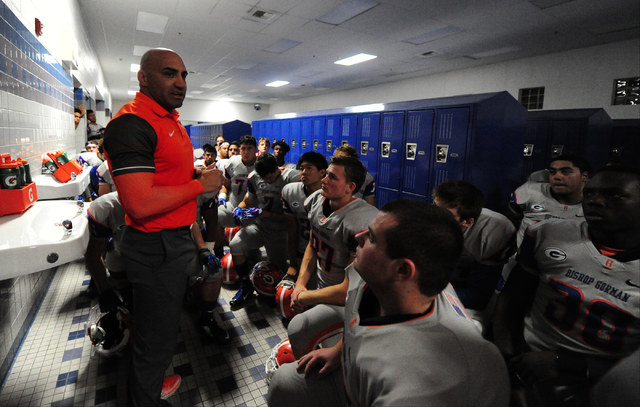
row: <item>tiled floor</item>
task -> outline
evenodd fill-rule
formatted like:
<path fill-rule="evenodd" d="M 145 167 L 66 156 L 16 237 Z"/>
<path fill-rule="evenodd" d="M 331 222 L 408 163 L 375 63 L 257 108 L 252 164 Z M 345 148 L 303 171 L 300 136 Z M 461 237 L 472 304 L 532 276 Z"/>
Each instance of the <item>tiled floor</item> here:
<path fill-rule="evenodd" d="M 104 358 L 97 355 L 91 356 L 92 345 L 83 328 L 93 302 L 82 296 L 90 279 L 81 260 L 59 267 L 32 325 L 0 390 L 0 406 L 7 407 L 29 406 L 117 406 L 119 369 L 124 368 L 117 358 Z M 219 299 L 221 316 L 232 335 L 231 345 L 223 347 L 214 344 L 200 333 L 194 322 L 195 316 L 185 311 L 182 316 L 180 334 L 171 369 L 183 377 L 179 392 L 168 400 L 174 406 L 265 406 L 266 387 L 264 364 L 274 346 L 286 337 L 286 330 L 275 307 L 268 302 L 255 297 L 242 309 L 231 312 L 228 302 L 236 290 L 223 288 Z"/>

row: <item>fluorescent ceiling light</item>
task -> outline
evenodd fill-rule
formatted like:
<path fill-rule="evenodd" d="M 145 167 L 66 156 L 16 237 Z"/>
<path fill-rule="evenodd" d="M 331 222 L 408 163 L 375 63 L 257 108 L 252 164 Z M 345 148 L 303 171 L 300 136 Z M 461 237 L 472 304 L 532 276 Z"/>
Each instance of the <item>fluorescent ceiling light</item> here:
<path fill-rule="evenodd" d="M 130 72 L 135 73 L 137 73 L 139 71 L 140 67 L 140 65 L 138 64 L 131 64 L 130 67 Z"/>
<path fill-rule="evenodd" d="M 262 50 L 273 53 L 282 53 L 302 43 L 301 42 L 292 40 L 285 39 L 281 39 Z"/>
<path fill-rule="evenodd" d="M 377 58 L 377 56 L 363 53 L 361 53 L 356 55 L 336 61 L 335 60 L 334 64 L 338 64 L 346 66 L 349 66 Z"/>
<path fill-rule="evenodd" d="M 134 96 L 136 95 L 137 91 L 133 90 L 128 90 L 128 92 L 127 92 L 129 96 Z"/>
<path fill-rule="evenodd" d="M 291 83 L 287 81 L 277 80 L 266 84 L 265 86 L 274 87 L 280 87 L 288 84 Z"/>
<path fill-rule="evenodd" d="M 280 114 L 276 114 L 275 113 L 274 118 L 281 119 L 295 118 L 298 115 L 295 113 L 284 113 Z"/>
<path fill-rule="evenodd" d="M 384 110 L 385 106 L 383 103 L 377 103 L 375 104 L 371 104 L 355 106 L 347 108 L 347 110 L 354 113 L 371 112 L 380 111 Z"/>
<path fill-rule="evenodd" d="M 135 56 L 141 56 L 147 51 L 153 48 L 151 47 L 136 45 L 134 45 L 133 54 Z"/>
<path fill-rule="evenodd" d="M 164 34 L 166 26 L 168 21 L 168 17 L 166 16 L 150 13 L 139 11 L 137 17 L 136 30 L 149 32 L 161 34 Z"/>
<path fill-rule="evenodd" d="M 378 2 L 370 0 L 349 0 L 340 4 L 324 15 L 316 19 L 318 21 L 334 25 L 338 25 L 378 5 Z"/>
<path fill-rule="evenodd" d="M 469 56 L 473 58 L 478 59 L 494 56 L 508 53 L 518 51 L 520 50 L 520 48 L 516 46 L 512 46 L 508 47 L 505 47 L 501 48 L 473 54 L 469 55 Z"/>
<path fill-rule="evenodd" d="M 231 102 L 234 100 L 230 97 L 224 97 L 217 100 L 220 100 L 218 101 L 225 102 Z"/>

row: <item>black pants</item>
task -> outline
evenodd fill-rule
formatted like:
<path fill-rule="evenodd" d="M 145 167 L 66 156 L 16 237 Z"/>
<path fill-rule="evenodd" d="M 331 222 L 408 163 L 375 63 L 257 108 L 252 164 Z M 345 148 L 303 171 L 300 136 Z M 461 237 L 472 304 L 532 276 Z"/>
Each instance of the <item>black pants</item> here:
<path fill-rule="evenodd" d="M 171 362 L 176 342 L 183 299 L 187 284 L 187 272 L 192 269 L 195 259 L 195 246 L 188 228 L 175 229 L 152 233 L 147 233 L 128 227 L 123 235 L 120 251 L 125 260 L 127 276 L 132 285 L 134 301 L 134 326 L 135 336 L 129 384 L 131 402 L 133 406 L 145 406 L 167 405 L 160 398 L 164 373 Z"/>

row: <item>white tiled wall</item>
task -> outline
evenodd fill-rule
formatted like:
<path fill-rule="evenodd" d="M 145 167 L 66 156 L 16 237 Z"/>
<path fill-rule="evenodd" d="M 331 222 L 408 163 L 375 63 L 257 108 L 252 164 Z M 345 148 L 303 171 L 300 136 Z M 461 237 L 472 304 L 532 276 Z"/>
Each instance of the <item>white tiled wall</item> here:
<path fill-rule="evenodd" d="M 41 44 L 33 33 L 33 16 L 45 9 L 55 8 L 55 12 L 48 13 L 53 22 L 69 28 L 82 51 L 83 61 L 77 65 L 84 67 L 94 67 L 92 71 L 78 71 L 70 73 L 88 88 L 99 89 L 110 107 L 110 96 L 95 54 L 88 43 L 76 0 L 0 0 L 0 93 L 0 153 L 10 153 L 12 158 L 20 157 L 26 159 L 30 164 L 32 176 L 39 174 L 42 154 L 50 151 L 63 150 L 72 155 L 78 153 L 84 144 L 86 136 L 82 130 L 83 122 L 75 131 L 73 117 L 73 93 L 71 75 L 60 70 L 51 70 L 51 65 L 60 68 L 57 43 Z M 0 385 L 26 330 L 52 276 L 54 270 L 48 270 L 12 279 L 0 281 Z M 50 65 L 42 64 L 43 58 Z M 27 71 L 26 77 L 22 69 Z"/>

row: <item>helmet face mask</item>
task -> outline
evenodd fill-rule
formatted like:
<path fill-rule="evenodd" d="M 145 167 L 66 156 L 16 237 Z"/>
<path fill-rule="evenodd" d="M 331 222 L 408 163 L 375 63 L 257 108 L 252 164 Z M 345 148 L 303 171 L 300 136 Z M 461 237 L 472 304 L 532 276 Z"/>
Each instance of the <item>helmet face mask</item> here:
<path fill-rule="evenodd" d="M 285 339 L 276 345 L 272 350 L 270 355 L 265 364 L 265 368 L 266 376 L 265 380 L 268 385 L 272 377 L 276 370 L 282 365 L 286 363 L 290 363 L 295 362 L 295 360 L 289 339 Z"/>
<path fill-rule="evenodd" d="M 92 354 L 95 352 L 105 357 L 109 357 L 114 355 L 118 355 L 130 344 L 132 321 L 129 311 L 125 307 L 121 306 L 114 312 L 100 313 L 99 304 L 97 304 L 91 309 L 89 318 L 85 325 L 88 336 L 93 345 Z"/>

